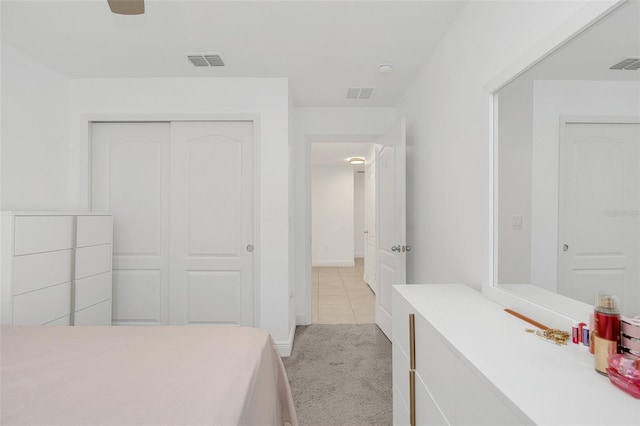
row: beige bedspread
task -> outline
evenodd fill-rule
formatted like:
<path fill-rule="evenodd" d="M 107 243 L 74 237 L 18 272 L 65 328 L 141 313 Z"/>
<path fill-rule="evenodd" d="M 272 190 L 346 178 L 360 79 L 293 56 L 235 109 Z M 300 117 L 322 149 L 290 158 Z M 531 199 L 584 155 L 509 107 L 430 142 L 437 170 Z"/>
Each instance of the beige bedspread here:
<path fill-rule="evenodd" d="M 285 370 L 269 334 L 261 329 L 238 327 L 21 327 L 1 326 L 1 425 L 281 425 L 285 422 L 297 425 L 294 407 Z"/>

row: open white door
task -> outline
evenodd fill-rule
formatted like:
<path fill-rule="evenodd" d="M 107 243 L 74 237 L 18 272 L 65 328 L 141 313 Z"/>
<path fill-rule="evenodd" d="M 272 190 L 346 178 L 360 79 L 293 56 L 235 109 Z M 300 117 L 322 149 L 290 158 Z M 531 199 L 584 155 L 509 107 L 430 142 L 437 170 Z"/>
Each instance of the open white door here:
<path fill-rule="evenodd" d="M 406 195 L 405 191 L 406 127 L 404 117 L 383 134 L 378 137 L 376 142 L 379 146 L 376 156 L 376 235 L 377 239 L 376 274 L 377 289 L 376 294 L 376 322 L 382 331 L 391 339 L 392 328 L 391 285 L 406 284 L 406 254 L 407 248 L 405 235 L 406 231 L 405 202 Z"/>
<path fill-rule="evenodd" d="M 375 157 L 365 166 L 365 247 L 364 270 L 364 280 L 375 294 L 377 291 L 375 276 L 376 272 L 376 241 L 375 208 L 375 194 L 376 190 L 375 179 Z"/>

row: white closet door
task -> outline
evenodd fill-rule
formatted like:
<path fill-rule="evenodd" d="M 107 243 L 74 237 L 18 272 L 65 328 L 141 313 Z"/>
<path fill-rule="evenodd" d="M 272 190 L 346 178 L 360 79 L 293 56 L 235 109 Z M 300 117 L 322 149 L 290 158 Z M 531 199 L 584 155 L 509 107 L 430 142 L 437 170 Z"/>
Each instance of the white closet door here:
<path fill-rule="evenodd" d="M 171 145 L 171 299 L 170 320 L 171 324 L 210 324 L 253 325 L 253 128 L 251 122 L 173 122 L 172 126 Z"/>
<path fill-rule="evenodd" d="M 640 313 L 640 278 L 639 274 L 640 240 L 639 236 L 640 176 L 640 124 L 629 122 L 602 123 L 595 122 L 566 123 L 562 147 L 562 164 L 564 173 L 560 191 L 559 292 L 587 303 L 593 303 L 594 293 L 603 292 L 617 295 L 621 299 L 624 314 L 630 316 Z"/>
<path fill-rule="evenodd" d="M 168 324 L 168 313 L 169 243 L 168 239 L 169 175 L 169 157 L 170 123 L 94 123 L 91 128 L 92 150 L 92 210 L 112 212 L 114 221 L 113 270 L 113 324 Z"/>

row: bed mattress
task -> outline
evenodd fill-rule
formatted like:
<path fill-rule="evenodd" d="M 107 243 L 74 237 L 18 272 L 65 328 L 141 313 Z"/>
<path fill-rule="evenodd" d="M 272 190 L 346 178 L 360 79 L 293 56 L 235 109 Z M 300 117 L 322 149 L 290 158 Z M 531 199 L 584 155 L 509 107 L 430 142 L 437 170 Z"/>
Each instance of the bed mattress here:
<path fill-rule="evenodd" d="M 1 425 L 269 425 L 298 424 L 285 370 L 269 334 L 262 329 L 241 327 L 29 327 L 1 326 Z"/>

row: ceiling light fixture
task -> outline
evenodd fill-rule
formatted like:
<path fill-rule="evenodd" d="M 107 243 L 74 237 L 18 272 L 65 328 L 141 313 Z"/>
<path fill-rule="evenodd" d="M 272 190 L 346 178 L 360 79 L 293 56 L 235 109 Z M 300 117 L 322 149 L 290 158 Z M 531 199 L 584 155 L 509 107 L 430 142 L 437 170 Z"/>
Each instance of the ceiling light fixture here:
<path fill-rule="evenodd" d="M 365 160 L 363 157 L 352 157 L 348 159 L 348 163 L 353 165 L 364 164 Z"/>

